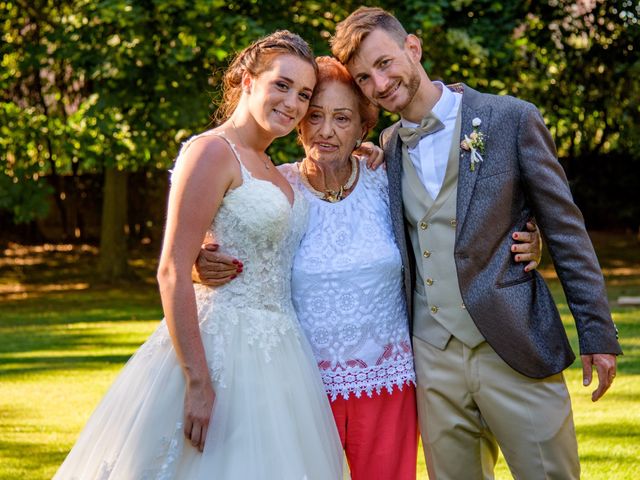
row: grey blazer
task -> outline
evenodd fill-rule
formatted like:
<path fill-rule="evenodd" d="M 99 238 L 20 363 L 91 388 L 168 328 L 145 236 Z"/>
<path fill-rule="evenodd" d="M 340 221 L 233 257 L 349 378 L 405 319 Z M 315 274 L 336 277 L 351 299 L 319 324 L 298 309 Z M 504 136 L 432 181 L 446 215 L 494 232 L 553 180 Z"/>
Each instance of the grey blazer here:
<path fill-rule="evenodd" d="M 543 378 L 562 371 L 575 360 L 556 306 L 545 282 L 537 271 L 525 273 L 522 265 L 515 262 L 510 251 L 512 232 L 523 231 L 529 218 L 535 217 L 545 240 L 577 326 L 581 354 L 600 353 L 620 354 L 621 350 L 609 309 L 602 273 L 580 211 L 574 203 L 564 171 L 558 161 L 553 140 L 537 108 L 531 104 L 512 97 L 482 94 L 465 85 L 449 87 L 462 92 L 461 140 L 472 132 L 472 120 L 477 117 L 482 121 L 479 130 L 485 134 L 484 161 L 471 173 L 469 152 L 461 149 L 457 197 L 457 222 L 454 255 L 462 297 L 473 320 L 489 344 L 514 370 L 533 378 Z M 389 183 L 390 206 L 396 240 L 403 259 L 407 302 L 411 306 L 415 269 L 404 220 L 401 186 L 402 164 L 401 142 L 397 134 L 399 122 L 382 131 L 381 144 L 385 153 Z"/>

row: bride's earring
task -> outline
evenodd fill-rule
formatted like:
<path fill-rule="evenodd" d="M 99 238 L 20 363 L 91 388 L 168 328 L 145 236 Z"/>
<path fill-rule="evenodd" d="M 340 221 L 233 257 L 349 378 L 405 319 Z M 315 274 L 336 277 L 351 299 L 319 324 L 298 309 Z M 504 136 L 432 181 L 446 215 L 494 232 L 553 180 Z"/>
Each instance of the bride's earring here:
<path fill-rule="evenodd" d="M 246 94 L 250 94 L 251 92 L 252 77 L 251 76 L 248 72 L 244 71 L 242 74 L 241 83 L 241 88 L 242 92 Z"/>

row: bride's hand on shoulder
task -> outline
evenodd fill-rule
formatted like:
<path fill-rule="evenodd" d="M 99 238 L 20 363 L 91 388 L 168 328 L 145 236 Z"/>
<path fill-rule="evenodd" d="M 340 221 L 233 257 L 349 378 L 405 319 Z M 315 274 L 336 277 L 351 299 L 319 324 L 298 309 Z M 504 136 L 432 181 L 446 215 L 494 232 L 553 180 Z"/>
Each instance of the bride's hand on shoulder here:
<path fill-rule="evenodd" d="M 384 154 L 382 149 L 378 146 L 371 142 L 366 141 L 362 143 L 358 148 L 353 151 L 353 155 L 359 158 L 363 158 L 365 160 L 366 164 L 369 169 L 375 170 L 382 165 L 384 165 Z"/>
<path fill-rule="evenodd" d="M 185 394 L 184 415 L 184 432 L 185 438 L 191 442 L 191 444 L 201 452 L 203 451 L 212 414 L 215 397 L 215 393 L 210 379 L 208 375 L 201 381 L 188 381 Z"/>

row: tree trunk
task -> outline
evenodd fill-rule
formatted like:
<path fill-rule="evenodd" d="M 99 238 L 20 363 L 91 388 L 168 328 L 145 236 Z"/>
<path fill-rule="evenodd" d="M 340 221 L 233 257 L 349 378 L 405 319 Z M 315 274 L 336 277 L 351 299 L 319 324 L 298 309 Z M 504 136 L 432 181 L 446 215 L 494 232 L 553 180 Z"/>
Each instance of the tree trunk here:
<path fill-rule="evenodd" d="M 128 174 L 124 171 L 120 171 L 115 168 L 105 168 L 101 232 L 100 238 L 99 275 L 103 281 L 111 282 L 128 276 L 127 249 L 127 238 L 125 230 L 127 218 L 127 182 Z"/>

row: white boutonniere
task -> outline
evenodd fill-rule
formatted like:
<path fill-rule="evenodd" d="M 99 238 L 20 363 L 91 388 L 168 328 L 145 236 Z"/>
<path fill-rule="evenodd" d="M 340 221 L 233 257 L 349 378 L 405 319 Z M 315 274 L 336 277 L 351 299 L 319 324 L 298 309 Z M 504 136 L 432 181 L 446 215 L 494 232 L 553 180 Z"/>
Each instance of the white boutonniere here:
<path fill-rule="evenodd" d="M 484 154 L 485 148 L 484 138 L 485 139 L 484 133 L 479 130 L 481 123 L 481 119 L 477 117 L 472 120 L 473 131 L 469 135 L 465 135 L 463 140 L 461 143 L 461 148 L 467 151 L 470 151 L 470 169 L 473 173 L 476 163 L 483 162 L 482 154 Z"/>

